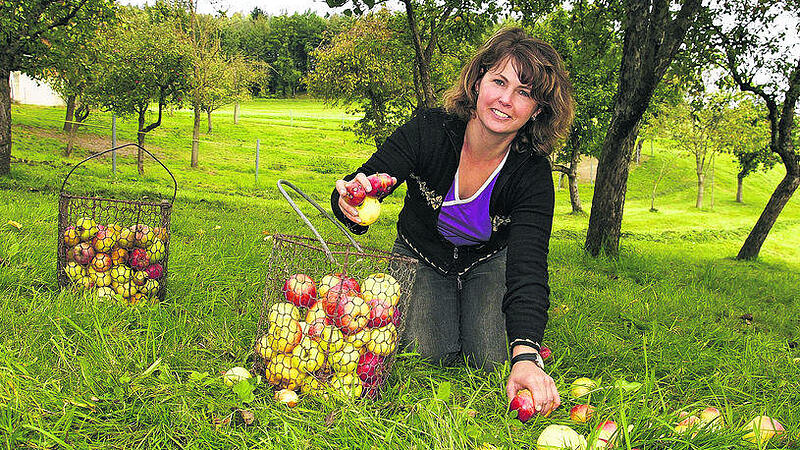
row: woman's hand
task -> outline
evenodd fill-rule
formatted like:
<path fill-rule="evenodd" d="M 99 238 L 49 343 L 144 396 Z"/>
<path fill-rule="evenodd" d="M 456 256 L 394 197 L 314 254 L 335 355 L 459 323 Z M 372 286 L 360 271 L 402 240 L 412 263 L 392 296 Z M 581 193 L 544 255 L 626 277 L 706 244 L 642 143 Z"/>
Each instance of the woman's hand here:
<path fill-rule="evenodd" d="M 536 410 L 542 415 L 547 416 L 561 404 L 560 396 L 556 387 L 553 379 L 532 361 L 520 361 L 513 365 L 507 383 L 506 389 L 509 402 L 513 399 L 517 392 L 522 389 L 527 389 L 531 392 Z M 518 353 L 525 353 L 523 350 Z"/>
<path fill-rule="evenodd" d="M 348 194 L 345 186 L 348 182 L 342 179 L 336 181 L 335 187 L 340 196 L 337 204 L 347 219 L 355 223 L 361 223 L 358 213 L 355 207 L 348 204 L 345 200 L 345 198 Z M 354 180 L 361 183 L 367 193 L 371 191 L 372 187 L 366 175 L 362 173 L 358 173 L 355 177 Z"/>

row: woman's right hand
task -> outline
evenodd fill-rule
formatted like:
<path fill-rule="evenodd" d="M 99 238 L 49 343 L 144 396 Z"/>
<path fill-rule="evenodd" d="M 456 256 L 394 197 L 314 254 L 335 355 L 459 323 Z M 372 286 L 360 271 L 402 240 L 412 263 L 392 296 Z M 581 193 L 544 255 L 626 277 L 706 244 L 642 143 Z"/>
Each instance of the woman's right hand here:
<path fill-rule="evenodd" d="M 345 198 L 348 194 L 345 186 L 348 182 L 342 179 L 336 181 L 335 187 L 340 196 L 338 202 L 339 207 L 347 219 L 360 225 L 361 221 L 358 215 L 358 212 L 355 207 L 348 204 L 345 200 Z M 358 173 L 353 180 L 361 183 L 367 193 L 371 191 L 372 187 L 367 177 L 364 173 Z"/>

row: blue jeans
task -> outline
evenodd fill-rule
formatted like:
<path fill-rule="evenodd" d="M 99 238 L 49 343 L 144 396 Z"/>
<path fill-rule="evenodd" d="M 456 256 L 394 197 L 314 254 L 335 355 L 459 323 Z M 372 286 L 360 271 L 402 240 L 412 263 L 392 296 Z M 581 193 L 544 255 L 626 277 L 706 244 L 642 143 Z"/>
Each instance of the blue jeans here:
<path fill-rule="evenodd" d="M 506 250 L 504 249 L 488 259 L 477 264 L 461 276 L 454 275 L 444 276 L 423 262 L 419 263 L 409 304 L 405 307 L 403 320 L 405 327 L 401 335 L 401 344 L 413 348 L 424 357 L 443 364 L 453 364 L 464 359 L 472 366 L 491 369 L 494 364 L 502 363 L 508 359 L 505 319 L 502 309 L 502 301 L 506 291 L 505 282 Z M 394 244 L 393 251 L 402 255 L 416 257 L 399 238 Z"/>

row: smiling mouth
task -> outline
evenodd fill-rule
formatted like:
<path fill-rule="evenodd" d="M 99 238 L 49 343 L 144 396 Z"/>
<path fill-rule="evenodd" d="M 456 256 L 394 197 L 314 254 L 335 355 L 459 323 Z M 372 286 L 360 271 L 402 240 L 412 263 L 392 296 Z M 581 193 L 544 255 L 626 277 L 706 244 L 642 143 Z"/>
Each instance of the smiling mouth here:
<path fill-rule="evenodd" d="M 507 119 L 511 117 L 507 114 L 503 112 L 493 108 L 491 108 L 491 111 L 495 113 L 494 114 L 501 118 Z"/>

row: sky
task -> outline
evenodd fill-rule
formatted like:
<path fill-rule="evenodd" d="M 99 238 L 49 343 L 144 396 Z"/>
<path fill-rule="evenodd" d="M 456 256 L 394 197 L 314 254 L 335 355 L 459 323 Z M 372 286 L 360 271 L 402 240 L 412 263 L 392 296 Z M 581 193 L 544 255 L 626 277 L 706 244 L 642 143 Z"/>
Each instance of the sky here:
<path fill-rule="evenodd" d="M 253 8 L 258 7 L 266 13 L 270 15 L 280 15 L 284 13 L 292 14 L 296 12 L 300 13 L 310 10 L 322 16 L 329 12 L 335 12 L 343 8 L 336 10 L 328 7 L 324 0 L 198 0 L 198 11 L 201 13 L 214 13 L 219 10 L 226 10 L 229 16 L 236 12 L 249 13 Z M 136 5 L 153 4 L 155 0 L 120 0 L 119 3 Z"/>

